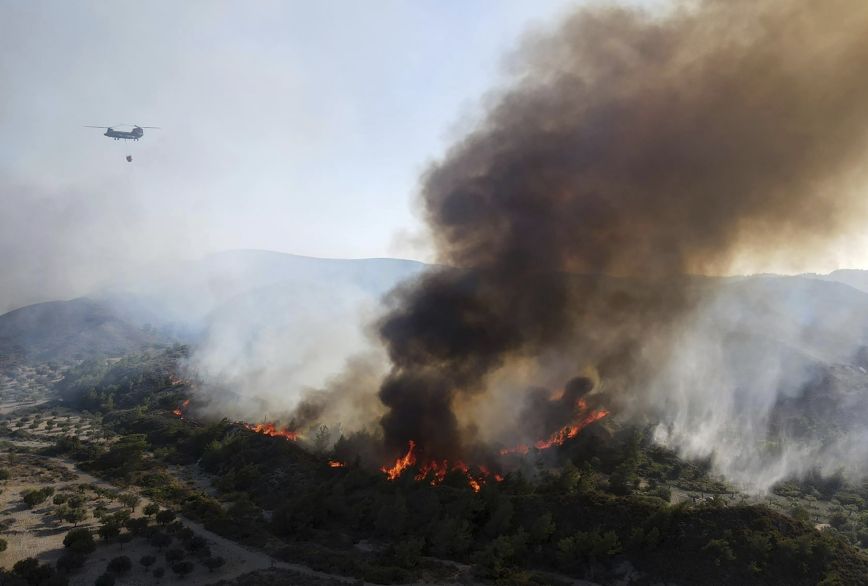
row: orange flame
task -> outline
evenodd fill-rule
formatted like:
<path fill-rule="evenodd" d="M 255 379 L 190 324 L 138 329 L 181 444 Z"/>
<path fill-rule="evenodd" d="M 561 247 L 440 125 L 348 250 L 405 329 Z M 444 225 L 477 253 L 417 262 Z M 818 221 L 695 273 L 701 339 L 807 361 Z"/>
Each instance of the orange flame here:
<path fill-rule="evenodd" d="M 488 477 L 492 475 L 486 466 L 480 465 L 479 468 L 484 477 Z M 497 473 L 492 474 L 496 482 L 503 482 L 503 476 Z"/>
<path fill-rule="evenodd" d="M 328 465 L 333 468 L 338 468 L 345 467 L 346 464 L 342 462 L 335 460 L 329 460 Z"/>
<path fill-rule="evenodd" d="M 173 410 L 173 414 L 178 417 L 182 418 L 186 409 L 189 406 L 190 400 L 188 399 L 182 402 L 181 406 Z"/>
<path fill-rule="evenodd" d="M 426 478 L 431 477 L 431 484 L 436 485 L 442 482 L 449 470 L 448 461 L 444 460 L 439 462 L 433 459 L 422 466 L 415 478 L 418 482 Z"/>
<path fill-rule="evenodd" d="M 245 428 L 258 433 L 272 437 L 281 437 L 293 442 L 298 439 L 298 433 L 285 428 L 279 430 L 274 423 L 268 422 L 264 423 L 255 424 L 241 423 Z"/>
<path fill-rule="evenodd" d="M 564 442 L 577 436 L 582 429 L 591 424 L 605 417 L 610 413 L 604 409 L 600 409 L 592 412 L 576 424 L 567 426 L 562 429 L 551 436 L 546 440 L 540 440 L 535 443 L 535 447 L 540 450 L 549 448 L 556 445 L 562 445 Z"/>
<path fill-rule="evenodd" d="M 415 446 L 415 442 L 411 439 L 408 443 L 408 450 L 405 455 L 396 459 L 394 466 L 390 467 L 382 467 L 381 471 L 385 473 L 389 480 L 394 480 L 399 477 L 404 470 L 415 463 L 416 459 L 414 452 Z"/>
<path fill-rule="evenodd" d="M 608 411 L 604 409 L 598 409 L 591 412 L 577 422 L 564 427 L 544 440 L 539 440 L 534 443 L 534 447 L 540 450 L 547 449 L 557 445 L 561 445 L 566 441 L 575 437 L 587 426 L 609 415 Z M 520 444 L 510 448 L 504 448 L 500 450 L 500 455 L 519 454 L 523 455 L 529 453 L 529 447 L 525 444 Z M 582 398 L 576 401 L 576 406 L 579 415 L 587 409 L 587 404 Z"/>
<path fill-rule="evenodd" d="M 499 451 L 500 455 L 503 456 L 511 454 L 519 454 L 524 455 L 528 453 L 529 449 L 527 445 L 523 444 L 520 444 L 516 446 L 511 448 L 504 448 Z"/>
<path fill-rule="evenodd" d="M 492 475 L 498 483 L 504 479 L 498 474 L 493 475 L 483 466 L 479 466 L 479 474 L 474 475 L 467 464 L 460 460 L 450 464 L 448 460 L 430 460 L 421 465 L 414 479 L 418 481 L 429 480 L 432 487 L 442 483 L 449 471 L 459 471 L 466 477 L 468 485 L 477 493 L 483 485 Z M 395 464 L 391 467 L 385 467 L 381 468 L 389 480 L 396 480 L 407 468 L 416 464 L 415 442 L 411 440 L 408 444 L 408 449 L 406 454 L 396 459 Z"/>

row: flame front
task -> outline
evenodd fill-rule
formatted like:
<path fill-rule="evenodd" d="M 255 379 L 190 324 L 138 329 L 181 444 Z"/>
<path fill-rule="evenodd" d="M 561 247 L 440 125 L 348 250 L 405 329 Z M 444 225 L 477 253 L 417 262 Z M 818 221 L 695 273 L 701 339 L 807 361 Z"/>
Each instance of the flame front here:
<path fill-rule="evenodd" d="M 485 466 L 478 466 L 479 474 L 473 474 L 467 464 L 460 460 L 450 464 L 448 460 L 429 460 L 420 466 L 417 473 L 413 478 L 417 481 L 428 480 L 431 485 L 435 486 L 441 483 L 450 471 L 459 471 L 466 477 L 468 485 L 477 493 L 485 482 L 492 476 L 498 483 L 504 479 L 499 473 L 492 475 Z M 409 467 L 415 465 L 417 461 L 415 450 L 416 444 L 411 439 L 408 443 L 408 450 L 404 455 L 396 459 L 395 464 L 390 467 L 382 467 L 381 471 L 386 474 L 388 480 L 396 480 Z"/>
<path fill-rule="evenodd" d="M 546 439 L 536 441 L 533 446 L 540 450 L 562 445 L 565 441 L 574 438 L 587 426 L 608 416 L 609 412 L 605 409 L 601 409 L 593 410 L 577 421 L 562 428 L 550 436 Z M 525 444 L 520 444 L 510 448 L 505 448 L 500 450 L 500 455 L 519 454 L 523 455 L 529 453 L 529 447 Z M 576 402 L 577 414 L 580 415 L 588 409 L 587 403 L 582 399 L 580 399 Z"/>
<path fill-rule="evenodd" d="M 587 426 L 605 417 L 610 413 L 604 409 L 601 409 L 593 411 L 576 424 L 566 426 L 551 436 L 546 440 L 540 440 L 535 443 L 535 447 L 540 450 L 549 448 L 556 445 L 561 445 L 567 440 L 575 437 Z"/>
<path fill-rule="evenodd" d="M 291 441 L 296 441 L 298 438 L 298 433 L 286 428 L 278 429 L 274 423 L 267 422 L 265 423 L 254 424 L 242 423 L 242 424 L 246 429 L 265 435 L 273 437 L 281 437 Z"/>
<path fill-rule="evenodd" d="M 394 466 L 390 467 L 382 467 L 380 470 L 386 474 L 389 480 L 394 480 L 399 477 L 404 469 L 416 463 L 416 458 L 414 452 L 415 446 L 415 442 L 411 439 L 408 443 L 408 450 L 405 455 L 396 459 Z"/>
<path fill-rule="evenodd" d="M 482 486 L 492 477 L 496 482 L 501 482 L 504 478 L 499 474 L 492 474 L 487 467 L 480 465 L 476 467 L 475 474 L 465 462 L 458 460 L 451 464 L 446 460 L 438 461 L 432 460 L 421 466 L 418 473 L 414 478 L 418 481 L 429 479 L 431 485 L 435 486 L 443 482 L 447 474 L 451 471 L 456 471 L 462 473 L 465 477 L 468 484 L 474 492 L 479 492 Z"/>
<path fill-rule="evenodd" d="M 335 460 L 329 460 L 328 465 L 333 468 L 339 468 L 344 467 L 347 465 L 345 463 Z"/>
<path fill-rule="evenodd" d="M 180 418 L 184 417 L 184 412 L 189 405 L 190 401 L 189 399 L 185 399 L 182 403 L 178 408 L 174 409 L 172 413 L 176 416 Z"/>

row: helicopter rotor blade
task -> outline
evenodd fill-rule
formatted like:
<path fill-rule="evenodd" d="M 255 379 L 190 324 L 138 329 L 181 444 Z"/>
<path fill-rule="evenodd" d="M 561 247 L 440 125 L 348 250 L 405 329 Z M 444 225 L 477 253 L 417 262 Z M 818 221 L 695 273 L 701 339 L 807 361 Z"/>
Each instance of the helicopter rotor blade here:
<path fill-rule="evenodd" d="M 98 128 L 103 129 L 112 128 L 109 126 L 99 126 L 85 125 L 82 127 L 91 128 Z"/>

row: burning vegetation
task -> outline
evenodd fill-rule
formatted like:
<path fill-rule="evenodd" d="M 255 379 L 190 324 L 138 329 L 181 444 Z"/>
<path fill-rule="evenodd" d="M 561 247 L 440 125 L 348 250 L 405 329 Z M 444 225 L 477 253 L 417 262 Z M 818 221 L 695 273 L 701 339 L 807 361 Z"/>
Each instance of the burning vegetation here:
<path fill-rule="evenodd" d="M 279 437 L 291 441 L 295 441 L 299 439 L 299 434 L 295 431 L 285 428 L 279 428 L 275 423 L 267 422 L 255 424 L 252 424 L 241 422 L 240 425 L 249 430 L 254 432 L 272 437 Z"/>
<path fill-rule="evenodd" d="M 173 410 L 173 413 L 176 417 L 183 418 L 185 414 L 186 409 L 189 407 L 190 401 L 188 398 L 181 403 L 179 407 Z"/>
<path fill-rule="evenodd" d="M 590 408 L 587 400 L 578 396 L 591 390 L 590 382 L 586 379 L 575 379 L 568 384 L 566 388 L 545 401 L 548 405 L 548 429 L 562 418 L 565 408 L 569 422 L 553 432 L 534 442 L 532 446 L 538 450 L 546 450 L 550 448 L 563 445 L 566 441 L 577 437 L 584 428 L 606 417 L 610 413 L 604 408 Z M 504 478 L 500 473 L 492 473 L 488 466 L 481 464 L 469 465 L 462 459 L 455 460 L 428 458 L 418 450 L 416 441 L 409 439 L 406 452 L 395 460 L 392 466 L 383 466 L 381 470 L 389 480 L 395 480 L 408 470 L 412 470 L 417 481 L 427 481 L 434 486 L 442 483 L 448 473 L 453 472 L 464 476 L 468 485 L 477 493 L 485 482 L 492 480 L 499 482 Z M 499 450 L 499 457 L 529 454 L 530 448 L 526 443 Z M 533 415 L 545 418 L 545 409 L 539 409 L 531 403 L 528 407 Z M 489 458 L 498 469 L 505 467 L 502 459 Z"/>
<path fill-rule="evenodd" d="M 484 483 L 491 479 L 500 482 L 504 478 L 499 474 L 492 474 L 484 465 L 479 465 L 472 468 L 460 460 L 452 463 L 446 460 L 426 460 L 420 464 L 417 460 L 416 447 L 415 441 L 410 440 L 405 454 L 397 458 L 393 466 L 385 466 L 380 469 L 389 480 L 397 480 L 405 471 L 412 469 L 415 473 L 413 478 L 417 481 L 426 481 L 435 486 L 443 482 L 449 472 L 459 473 L 465 477 L 468 485 L 472 488 L 474 492 L 478 492 Z"/>
<path fill-rule="evenodd" d="M 235 423 L 246 429 L 256 433 L 272 437 L 276 437 L 291 441 L 296 441 L 301 437 L 299 433 L 286 427 L 280 427 L 277 423 L 271 422 L 251 423 L 240 421 Z M 172 411 L 173 415 L 179 418 L 184 419 L 191 402 L 190 399 L 185 399 L 180 406 Z"/>
<path fill-rule="evenodd" d="M 608 411 L 602 408 L 594 410 L 589 410 L 586 402 L 580 399 L 576 404 L 579 419 L 574 423 L 567 425 L 556 432 L 546 439 L 536 441 L 533 445 L 536 449 L 543 450 L 556 446 L 562 445 L 568 440 L 574 438 L 586 427 L 591 424 L 604 418 L 609 415 Z M 514 447 L 501 449 L 500 455 L 517 454 L 527 454 L 530 448 L 525 444 L 520 444 Z"/>

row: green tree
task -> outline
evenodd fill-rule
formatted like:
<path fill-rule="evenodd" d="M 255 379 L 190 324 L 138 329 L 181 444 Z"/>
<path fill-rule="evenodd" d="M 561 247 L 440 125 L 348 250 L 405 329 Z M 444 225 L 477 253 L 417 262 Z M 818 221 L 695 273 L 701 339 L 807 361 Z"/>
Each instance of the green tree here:
<path fill-rule="evenodd" d="M 132 563 L 129 557 L 124 555 L 124 556 L 115 557 L 108 563 L 107 570 L 115 574 L 121 575 L 129 572 L 132 567 Z"/>
<path fill-rule="evenodd" d="M 50 564 L 40 564 L 38 560 L 34 558 L 28 558 L 18 561 L 13 567 L 12 573 L 25 581 L 30 585 L 36 586 L 51 579 L 55 575 L 55 571 Z"/>
<path fill-rule="evenodd" d="M 131 510 L 129 511 L 134 511 L 136 507 L 141 500 L 139 496 L 129 493 L 124 493 L 118 497 L 120 502 L 125 506 Z"/>
<path fill-rule="evenodd" d="M 43 502 L 48 498 L 54 494 L 54 489 L 51 487 L 44 487 L 46 488 L 35 490 L 27 490 L 22 493 L 23 499 L 28 508 L 32 509 Z"/>
<path fill-rule="evenodd" d="M 617 466 L 610 476 L 609 481 L 610 490 L 615 494 L 620 495 L 628 495 L 632 493 L 638 485 L 639 481 L 636 463 L 634 460 L 627 460 Z"/>
<path fill-rule="evenodd" d="M 562 469 L 558 478 L 557 487 L 559 491 L 568 494 L 575 494 L 578 489 L 581 476 L 579 470 L 571 461 L 567 461 L 567 462 Z"/>
<path fill-rule="evenodd" d="M 397 537 L 403 533 L 407 516 L 407 508 L 405 499 L 402 494 L 398 494 L 390 501 L 385 501 L 380 508 L 375 521 L 375 529 L 382 535 L 390 537 Z"/>
<path fill-rule="evenodd" d="M 193 563 L 189 561 L 179 561 L 171 566 L 173 572 L 177 574 L 182 580 L 187 575 L 193 571 L 194 567 Z"/>
<path fill-rule="evenodd" d="M 87 558 L 86 554 L 77 553 L 73 551 L 65 551 L 61 556 L 56 563 L 56 566 L 58 570 L 64 573 L 69 574 L 83 566 Z"/>
<path fill-rule="evenodd" d="M 162 532 L 157 532 L 151 537 L 150 542 L 151 544 L 161 550 L 172 542 L 172 537 Z"/>
<path fill-rule="evenodd" d="M 176 515 L 173 511 L 166 509 L 168 510 L 163 510 L 157 513 L 155 518 L 157 522 L 161 525 L 167 525 L 176 519 Z"/>
<path fill-rule="evenodd" d="M 616 534 L 612 531 L 603 533 L 596 531 L 581 531 L 572 536 L 559 540 L 557 546 L 559 559 L 564 566 L 569 567 L 578 562 L 587 562 L 592 568 L 597 561 L 607 558 L 620 552 L 621 548 L 620 542 Z"/>
<path fill-rule="evenodd" d="M 318 453 L 322 454 L 328 449 L 331 443 L 331 433 L 329 429 L 326 425 L 321 425 L 316 432 L 314 440 L 314 450 Z"/>
<path fill-rule="evenodd" d="M 425 542 L 424 538 L 412 538 L 404 539 L 397 542 L 392 546 L 391 553 L 392 556 L 399 567 L 410 568 L 417 566 L 420 561 Z"/>
<path fill-rule="evenodd" d="M 102 524 L 98 530 L 98 534 L 104 541 L 108 542 L 113 538 L 118 536 L 120 532 L 120 528 L 114 520 L 110 520 Z"/>
<path fill-rule="evenodd" d="M 64 546 L 74 552 L 82 554 L 87 554 L 91 553 L 97 548 L 93 538 L 93 534 L 86 528 L 77 528 L 69 531 L 63 541 Z"/>
<path fill-rule="evenodd" d="M 115 443 L 111 447 L 99 460 L 99 465 L 104 468 L 117 468 L 121 469 L 123 473 L 128 473 L 139 468 L 144 454 L 148 447 L 146 437 L 142 434 L 130 434 L 122 437 Z"/>
<path fill-rule="evenodd" d="M 716 566 L 720 566 L 725 562 L 730 562 L 735 560 L 735 555 L 728 541 L 723 538 L 710 540 L 702 549 L 702 551 L 712 557 Z"/>
<path fill-rule="evenodd" d="M 596 489 L 597 485 L 597 476 L 592 466 L 589 462 L 585 462 L 582 464 L 579 481 L 576 488 L 577 492 L 582 493 L 587 493 Z"/>
<path fill-rule="evenodd" d="M 221 557 L 217 556 L 218 557 L 208 557 L 202 562 L 209 571 L 210 572 L 221 567 L 225 564 L 225 560 Z"/>
<path fill-rule="evenodd" d="M 193 553 L 204 551 L 207 546 L 207 540 L 200 536 L 194 534 L 185 539 L 185 548 L 189 551 Z"/>
<path fill-rule="evenodd" d="M 140 558 L 140 563 L 146 570 L 156 562 L 156 557 L 152 555 L 145 555 Z"/>
<path fill-rule="evenodd" d="M 829 521 L 830 525 L 836 529 L 840 530 L 846 525 L 848 520 L 843 511 L 836 511 L 830 516 Z"/>
<path fill-rule="evenodd" d="M 71 508 L 78 508 L 84 505 L 86 500 L 84 496 L 80 494 L 70 495 L 67 499 L 66 504 Z"/>
<path fill-rule="evenodd" d="M 433 529 L 431 537 L 431 547 L 432 551 L 435 555 L 442 556 L 459 555 L 467 552 L 472 544 L 472 537 L 470 525 L 467 520 L 459 520 L 453 517 L 448 517 L 436 523 Z"/>
<path fill-rule="evenodd" d="M 488 519 L 483 527 L 483 533 L 488 537 L 493 539 L 507 532 L 510 526 L 512 520 L 514 509 L 511 501 L 508 497 L 500 496 L 493 503 L 492 511 Z"/>
<path fill-rule="evenodd" d="M 792 507 L 790 511 L 790 515 L 795 519 L 802 522 L 807 523 L 810 521 L 810 514 L 807 509 L 800 505 L 797 504 Z"/>
<path fill-rule="evenodd" d="M 529 537 L 532 543 L 540 544 L 547 542 L 556 529 L 551 512 L 546 512 L 535 518 L 530 528 Z"/>
<path fill-rule="evenodd" d="M 95 586 L 114 586 L 115 582 L 115 578 L 112 574 L 104 573 L 97 578 L 95 582 Z"/>
<path fill-rule="evenodd" d="M 74 527 L 79 523 L 83 521 L 87 518 L 87 514 L 84 508 L 67 508 L 64 512 L 61 518 L 68 523 L 72 523 Z"/>
<path fill-rule="evenodd" d="M 149 525 L 149 519 L 146 517 L 140 517 L 138 518 L 132 518 L 128 519 L 124 522 L 124 526 L 134 535 L 144 535 Z"/>
<path fill-rule="evenodd" d="M 143 512 L 146 516 L 151 517 L 149 516 L 156 515 L 160 510 L 159 506 L 155 503 L 149 503 L 144 507 Z"/>

